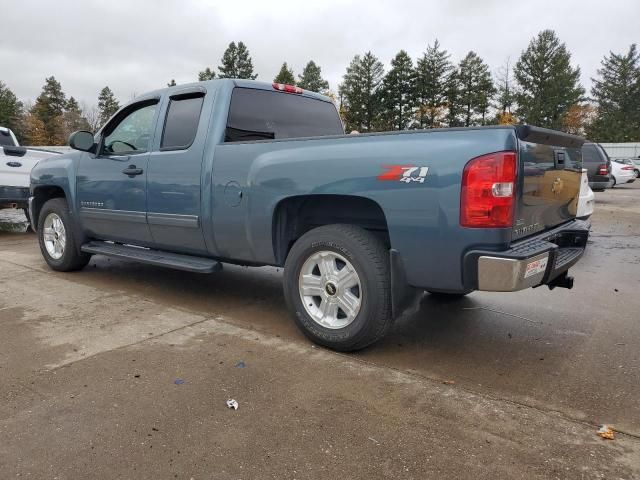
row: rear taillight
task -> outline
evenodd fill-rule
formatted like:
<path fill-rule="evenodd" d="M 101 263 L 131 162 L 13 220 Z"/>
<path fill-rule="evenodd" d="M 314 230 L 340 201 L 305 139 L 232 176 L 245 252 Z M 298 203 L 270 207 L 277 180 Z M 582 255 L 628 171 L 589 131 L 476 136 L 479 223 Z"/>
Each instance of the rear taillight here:
<path fill-rule="evenodd" d="M 608 169 L 606 164 L 603 164 L 599 166 L 598 175 L 602 175 L 604 176 L 608 175 Z"/>
<path fill-rule="evenodd" d="M 631 171 L 629 170 L 634 170 L 633 167 L 629 166 L 626 166 L 622 167 L 622 170 Z"/>
<path fill-rule="evenodd" d="M 279 83 L 273 83 L 272 85 L 275 90 L 281 91 L 287 93 L 300 94 L 304 93 L 302 88 L 291 85 Z"/>
<path fill-rule="evenodd" d="M 496 228 L 511 227 L 513 222 L 517 157 L 515 152 L 506 151 L 493 153 L 472 159 L 465 166 L 462 178 L 460 223 L 463 227 L 476 228 Z"/>

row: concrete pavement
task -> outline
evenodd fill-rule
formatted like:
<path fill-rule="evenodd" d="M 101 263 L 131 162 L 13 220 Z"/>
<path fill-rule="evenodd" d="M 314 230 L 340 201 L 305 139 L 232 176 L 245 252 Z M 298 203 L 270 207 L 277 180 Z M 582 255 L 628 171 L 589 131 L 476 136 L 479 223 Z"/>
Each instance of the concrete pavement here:
<path fill-rule="evenodd" d="M 220 274 L 201 276 L 96 257 L 85 270 L 71 274 L 52 273 L 40 257 L 35 235 L 22 233 L 19 215 L 0 213 L 0 305 L 0 478 L 332 478 L 640 478 L 640 297 L 640 185 L 631 184 L 598 194 L 592 239 L 584 259 L 572 270 L 577 282 L 573 291 L 538 289 L 509 294 L 474 293 L 460 302 L 440 303 L 426 295 L 418 314 L 400 320 L 387 340 L 355 355 L 341 355 L 311 346 L 296 329 L 285 310 L 278 269 L 227 267 Z M 608 422 L 620 431 L 613 442 L 596 437 L 597 425 Z M 240 410 L 228 410 L 225 403 L 228 398 L 238 399 Z"/>

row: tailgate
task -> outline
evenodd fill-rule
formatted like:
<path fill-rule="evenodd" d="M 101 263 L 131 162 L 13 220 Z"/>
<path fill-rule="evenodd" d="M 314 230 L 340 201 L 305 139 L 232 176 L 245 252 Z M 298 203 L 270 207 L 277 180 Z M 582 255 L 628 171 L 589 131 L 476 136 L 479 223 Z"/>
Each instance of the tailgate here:
<path fill-rule="evenodd" d="M 582 154 L 581 149 L 584 139 L 560 132 L 529 126 L 518 126 L 516 130 L 519 141 L 519 174 L 512 240 L 520 239 L 539 232 L 547 230 L 572 219 L 576 216 L 581 183 L 582 167 Z"/>

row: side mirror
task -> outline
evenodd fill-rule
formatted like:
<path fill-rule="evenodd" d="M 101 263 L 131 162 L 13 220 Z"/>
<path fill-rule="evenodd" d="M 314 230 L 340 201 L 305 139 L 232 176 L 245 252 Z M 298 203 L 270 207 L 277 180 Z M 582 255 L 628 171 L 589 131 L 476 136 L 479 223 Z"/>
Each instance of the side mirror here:
<path fill-rule="evenodd" d="M 84 131 L 80 130 L 82 131 L 77 131 L 71 134 L 69 138 L 69 146 L 73 149 L 93 153 L 95 149 L 94 137 L 92 133 L 88 131 Z"/>

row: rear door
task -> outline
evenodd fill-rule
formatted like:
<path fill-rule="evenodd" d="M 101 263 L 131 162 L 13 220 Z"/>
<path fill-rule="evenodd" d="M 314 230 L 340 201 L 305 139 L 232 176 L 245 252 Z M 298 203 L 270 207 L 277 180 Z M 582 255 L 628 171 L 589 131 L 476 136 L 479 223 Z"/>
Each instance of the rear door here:
<path fill-rule="evenodd" d="M 583 141 L 581 138 L 559 132 L 531 127 L 524 127 L 519 133 L 520 176 L 512 239 L 519 239 L 546 230 L 575 218 L 576 214 L 580 189 L 582 169 L 582 156 L 581 149 Z"/>
<path fill-rule="evenodd" d="M 203 87 L 178 90 L 171 94 L 163 104 L 159 125 L 156 132 L 156 146 L 150 156 L 147 179 L 148 191 L 148 201 L 147 218 L 155 246 L 162 249 L 177 249 L 194 253 L 206 253 L 203 231 L 201 194 L 203 155 L 209 124 L 213 94 L 207 95 Z"/>

